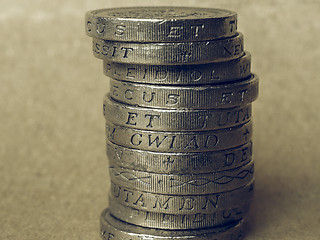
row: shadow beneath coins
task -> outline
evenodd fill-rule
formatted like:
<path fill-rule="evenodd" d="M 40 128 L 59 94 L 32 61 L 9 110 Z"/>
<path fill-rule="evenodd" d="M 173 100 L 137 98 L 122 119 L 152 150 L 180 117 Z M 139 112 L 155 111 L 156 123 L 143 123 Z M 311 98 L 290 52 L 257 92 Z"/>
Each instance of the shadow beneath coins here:
<path fill-rule="evenodd" d="M 255 185 L 255 191 L 254 198 L 251 205 L 250 210 L 245 220 L 245 236 L 255 235 L 255 233 L 260 233 L 265 231 L 268 229 L 273 229 L 274 226 L 281 225 L 281 221 L 287 221 L 286 217 L 283 213 L 283 209 L 285 209 L 287 204 L 291 205 L 290 201 L 290 186 L 286 185 L 291 181 L 280 181 L 279 176 L 265 176 L 264 175 L 265 179 L 261 178 L 256 178 Z"/>

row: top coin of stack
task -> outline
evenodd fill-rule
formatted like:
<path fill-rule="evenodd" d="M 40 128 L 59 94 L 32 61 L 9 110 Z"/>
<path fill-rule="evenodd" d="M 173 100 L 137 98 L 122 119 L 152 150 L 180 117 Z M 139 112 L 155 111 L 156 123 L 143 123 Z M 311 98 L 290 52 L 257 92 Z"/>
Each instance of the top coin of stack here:
<path fill-rule="evenodd" d="M 88 35 L 94 38 L 112 41 L 149 42 L 179 42 L 202 41 L 231 37 L 237 34 L 237 14 L 232 11 L 220 9 L 189 8 L 187 7 L 131 7 L 129 8 L 118 8 L 102 9 L 91 11 L 86 14 L 86 31 Z"/>
<path fill-rule="evenodd" d="M 254 179 L 253 175 L 252 142 L 251 103 L 258 97 L 258 77 L 251 73 L 251 54 L 244 51 L 244 36 L 237 31 L 237 13 L 228 10 L 180 7 L 132 7 L 128 8 L 99 9 L 88 12 L 85 18 L 86 34 L 93 38 L 93 55 L 103 61 L 103 73 L 111 79 L 110 92 L 104 98 L 104 115 L 106 120 L 107 152 L 110 162 L 111 189 L 109 210 L 105 210 L 101 216 L 101 224 L 102 238 L 133 239 L 137 238 L 161 239 L 165 236 L 171 239 L 202 239 L 210 238 L 234 240 L 242 238 L 242 220 L 248 210 L 253 193 Z"/>

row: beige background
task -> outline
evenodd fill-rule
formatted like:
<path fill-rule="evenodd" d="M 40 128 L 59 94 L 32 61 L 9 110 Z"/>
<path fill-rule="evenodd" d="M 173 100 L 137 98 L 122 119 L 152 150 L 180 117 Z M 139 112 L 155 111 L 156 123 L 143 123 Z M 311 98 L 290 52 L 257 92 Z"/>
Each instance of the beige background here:
<path fill-rule="evenodd" d="M 319 144 L 320 128 L 320 70 L 320 30 L 320 1 L 278 0 L 259 1 L 249 0 L 212 1 L 170 0 L 138 1 L 67 0 L 45 1 L 1 0 L 0 7 L 0 72 L 1 76 L 0 127 L 0 239 L 18 240 L 57 239 L 99 239 L 99 214 L 107 204 L 107 161 L 105 155 L 104 120 L 102 116 L 102 97 L 108 89 L 107 79 L 103 75 L 101 61 L 94 58 L 91 51 L 91 39 L 84 34 L 84 12 L 95 8 L 137 5 L 172 5 L 227 8 L 238 12 L 239 30 L 245 35 L 245 48 L 253 55 L 253 69 L 261 78 L 261 91 L 259 99 L 254 105 L 255 130 L 256 194 L 248 220 L 247 240 L 265 239 L 298 240 L 320 239 L 320 148 Z"/>

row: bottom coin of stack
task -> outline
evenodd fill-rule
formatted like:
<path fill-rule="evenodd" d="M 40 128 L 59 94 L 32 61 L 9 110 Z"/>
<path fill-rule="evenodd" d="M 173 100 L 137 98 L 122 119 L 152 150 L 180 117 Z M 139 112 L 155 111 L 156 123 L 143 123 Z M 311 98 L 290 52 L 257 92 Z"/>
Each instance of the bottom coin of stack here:
<path fill-rule="evenodd" d="M 107 209 L 102 212 L 100 222 L 101 220 L 101 234 L 102 238 L 110 240 L 114 239 L 129 240 L 139 240 L 143 239 L 164 240 L 168 239 L 185 240 L 206 240 L 210 239 L 221 240 L 239 240 L 243 239 L 243 222 L 242 220 L 228 224 L 218 227 L 214 227 L 197 230 L 166 230 L 142 227 L 126 223 L 112 216 L 109 209 Z"/>

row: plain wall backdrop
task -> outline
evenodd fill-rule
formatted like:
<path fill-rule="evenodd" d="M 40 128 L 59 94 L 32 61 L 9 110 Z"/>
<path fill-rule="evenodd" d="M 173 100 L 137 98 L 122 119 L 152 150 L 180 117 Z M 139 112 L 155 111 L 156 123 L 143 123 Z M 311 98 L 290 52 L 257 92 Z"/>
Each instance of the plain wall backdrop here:
<path fill-rule="evenodd" d="M 226 8 L 238 12 L 238 29 L 245 36 L 245 49 L 252 54 L 252 70 L 260 76 L 260 97 L 254 104 L 254 154 L 256 165 L 256 195 L 247 221 L 248 231 L 246 239 L 317 240 L 320 235 L 320 186 L 320 149 L 319 145 L 320 127 L 320 71 L 320 32 L 320 1 L 276 0 L 256 1 L 252 0 L 208 1 L 173 0 L 135 1 L 105 1 L 73 0 L 45 1 L 1 0 L 0 5 L 0 80 L 0 120 L 0 239 L 16 240 L 55 239 L 99 239 L 99 214 L 107 206 L 108 178 L 107 160 L 105 154 L 104 120 L 102 114 L 102 97 L 108 90 L 108 80 L 103 74 L 101 61 L 94 58 L 91 49 L 91 39 L 85 35 L 84 15 L 86 11 L 99 8 L 130 6 L 146 6 L 165 5 Z"/>

